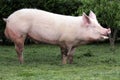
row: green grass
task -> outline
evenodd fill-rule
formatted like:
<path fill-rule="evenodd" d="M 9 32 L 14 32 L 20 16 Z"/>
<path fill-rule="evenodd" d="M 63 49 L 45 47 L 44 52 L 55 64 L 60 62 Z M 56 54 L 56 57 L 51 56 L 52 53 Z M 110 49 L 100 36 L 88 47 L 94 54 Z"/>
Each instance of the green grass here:
<path fill-rule="evenodd" d="M 60 51 L 59 47 L 50 45 L 46 45 L 40 44 L 42 45 L 27 45 L 25 46 L 24 55 L 25 63 L 21 65 L 19 63 L 17 59 L 17 56 L 13 46 L 0 46 L 0 80 L 120 80 L 120 44 L 118 44 L 117 43 L 116 48 L 114 51 L 109 48 L 111 47 L 107 44 L 101 44 L 85 45 L 78 47 L 74 55 L 74 60 L 73 64 L 62 65 L 61 62 L 61 58 Z"/>

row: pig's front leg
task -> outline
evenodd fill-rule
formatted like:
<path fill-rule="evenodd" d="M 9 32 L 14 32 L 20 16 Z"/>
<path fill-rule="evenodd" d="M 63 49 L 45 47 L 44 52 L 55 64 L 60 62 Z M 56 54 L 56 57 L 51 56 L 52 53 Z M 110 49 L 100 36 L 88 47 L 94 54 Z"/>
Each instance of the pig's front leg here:
<path fill-rule="evenodd" d="M 75 50 L 75 48 L 73 47 L 65 47 L 67 48 L 61 47 L 61 51 L 62 59 L 62 64 L 66 64 L 67 62 L 67 61 L 71 64 L 73 61 L 73 54 Z"/>
<path fill-rule="evenodd" d="M 68 51 L 67 48 L 60 47 L 61 51 L 61 56 L 62 54 L 61 58 L 62 56 L 62 64 L 66 64 L 67 62 L 67 55 Z"/>
<path fill-rule="evenodd" d="M 75 51 L 75 47 L 71 48 L 71 50 L 69 54 L 68 55 L 68 63 L 71 64 L 72 64 L 73 60 L 73 55 Z"/>

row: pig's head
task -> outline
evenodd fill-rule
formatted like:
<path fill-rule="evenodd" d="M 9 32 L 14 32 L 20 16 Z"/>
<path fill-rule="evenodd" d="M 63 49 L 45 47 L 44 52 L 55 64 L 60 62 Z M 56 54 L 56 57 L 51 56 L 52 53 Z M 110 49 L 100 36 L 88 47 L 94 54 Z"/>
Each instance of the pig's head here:
<path fill-rule="evenodd" d="M 111 32 L 110 28 L 107 29 L 102 27 L 99 23 L 97 19 L 95 14 L 91 11 L 90 12 L 89 16 L 88 16 L 84 13 L 83 12 L 82 19 L 83 19 L 82 22 L 83 20 L 82 26 L 83 26 L 85 31 L 84 35 L 86 35 L 86 39 L 89 41 L 90 39 L 90 41 L 103 40 L 108 39 L 108 36 Z"/>

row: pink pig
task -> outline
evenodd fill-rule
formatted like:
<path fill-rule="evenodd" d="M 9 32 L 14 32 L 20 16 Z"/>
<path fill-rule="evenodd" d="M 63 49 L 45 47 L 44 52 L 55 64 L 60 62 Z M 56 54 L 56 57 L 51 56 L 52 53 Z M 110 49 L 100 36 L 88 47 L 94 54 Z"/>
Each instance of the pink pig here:
<path fill-rule="evenodd" d="M 73 54 L 75 50 L 75 48 L 79 45 L 89 43 L 94 41 L 108 39 L 108 35 L 112 32 L 111 31 L 110 29 L 103 28 L 98 22 L 95 14 L 91 11 L 90 12 L 89 16 L 87 16 L 84 12 L 82 16 L 77 16 L 79 17 L 61 15 L 48 12 L 42 10 L 34 9 L 22 9 L 17 11 L 16 11 L 12 14 L 6 19 L 3 20 L 6 22 L 6 26 L 5 33 L 6 37 L 14 42 L 16 51 L 19 59 L 20 63 L 23 63 L 24 62 L 22 53 L 24 48 L 24 42 L 26 37 L 29 37 L 35 41 L 39 42 L 43 42 L 60 46 L 62 58 L 62 63 L 65 64 L 67 63 L 67 59 L 69 63 L 73 63 Z"/>

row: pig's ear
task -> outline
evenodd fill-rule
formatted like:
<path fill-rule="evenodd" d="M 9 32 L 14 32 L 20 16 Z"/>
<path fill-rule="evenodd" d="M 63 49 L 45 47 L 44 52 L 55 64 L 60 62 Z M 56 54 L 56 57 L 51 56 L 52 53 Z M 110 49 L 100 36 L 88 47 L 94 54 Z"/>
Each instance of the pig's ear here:
<path fill-rule="evenodd" d="M 89 16 L 91 18 L 96 19 L 96 16 L 93 11 L 90 11 Z"/>
<path fill-rule="evenodd" d="M 89 25 L 91 23 L 89 18 L 84 12 L 82 16 L 83 20 L 83 21 L 85 25 Z"/>

